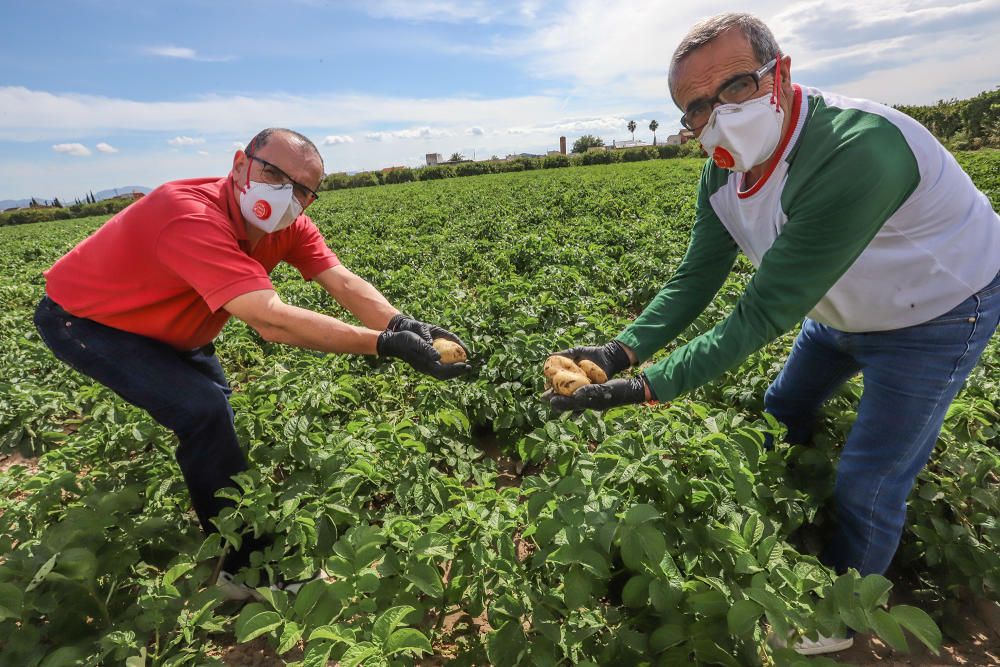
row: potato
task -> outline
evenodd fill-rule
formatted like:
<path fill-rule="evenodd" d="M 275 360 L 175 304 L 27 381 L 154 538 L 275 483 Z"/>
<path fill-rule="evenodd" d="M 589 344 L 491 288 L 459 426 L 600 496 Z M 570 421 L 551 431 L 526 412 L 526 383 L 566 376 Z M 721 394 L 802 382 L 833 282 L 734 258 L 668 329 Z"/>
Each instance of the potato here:
<path fill-rule="evenodd" d="M 569 396 L 579 388 L 590 384 L 589 379 L 582 373 L 573 372 L 568 370 L 561 370 L 554 375 L 552 382 L 555 392 L 564 396 Z"/>
<path fill-rule="evenodd" d="M 465 351 L 462 346 L 448 339 L 439 338 L 433 340 L 433 348 L 438 351 L 441 357 L 440 361 L 445 364 L 449 364 L 461 362 L 465 362 L 467 358 Z"/>
<path fill-rule="evenodd" d="M 560 355 L 551 355 L 545 362 L 543 368 L 543 373 L 545 377 L 551 381 L 558 372 L 563 371 L 568 371 L 577 374 L 586 374 L 570 359 Z"/>
<path fill-rule="evenodd" d="M 607 375 L 602 368 L 593 362 L 588 360 L 582 360 L 579 365 L 580 368 L 592 383 L 601 384 L 605 383 L 608 379 Z"/>

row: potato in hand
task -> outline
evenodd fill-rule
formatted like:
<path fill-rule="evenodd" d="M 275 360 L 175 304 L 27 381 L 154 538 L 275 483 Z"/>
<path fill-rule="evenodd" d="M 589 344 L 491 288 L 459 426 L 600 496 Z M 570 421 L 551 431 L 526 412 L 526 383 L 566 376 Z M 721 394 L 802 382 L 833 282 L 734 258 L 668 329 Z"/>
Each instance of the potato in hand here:
<path fill-rule="evenodd" d="M 440 361 L 444 364 L 451 364 L 467 361 L 467 355 L 461 345 L 443 338 L 433 339 L 433 348 L 437 350 L 441 357 Z"/>

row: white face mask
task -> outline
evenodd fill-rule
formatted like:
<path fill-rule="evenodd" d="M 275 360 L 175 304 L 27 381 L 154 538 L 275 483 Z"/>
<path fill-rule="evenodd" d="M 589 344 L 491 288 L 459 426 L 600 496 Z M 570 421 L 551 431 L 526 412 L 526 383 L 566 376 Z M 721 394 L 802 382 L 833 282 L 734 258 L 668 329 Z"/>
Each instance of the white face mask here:
<path fill-rule="evenodd" d="M 267 233 L 273 233 L 289 226 L 303 213 L 303 207 L 293 195 L 293 184 L 279 185 L 248 181 L 246 189 L 241 189 L 239 196 L 240 209 L 246 221 Z"/>
<path fill-rule="evenodd" d="M 712 157 L 718 167 L 746 173 L 753 167 L 764 162 L 773 154 L 780 140 L 784 113 L 775 96 L 766 95 L 740 104 L 723 104 L 714 109 L 699 139 L 706 152 Z"/>

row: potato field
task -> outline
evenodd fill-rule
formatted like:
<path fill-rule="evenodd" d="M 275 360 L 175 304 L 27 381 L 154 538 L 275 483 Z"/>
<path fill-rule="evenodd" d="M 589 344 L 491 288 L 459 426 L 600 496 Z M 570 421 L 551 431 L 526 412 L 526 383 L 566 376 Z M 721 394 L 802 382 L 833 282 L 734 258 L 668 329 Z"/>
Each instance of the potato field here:
<path fill-rule="evenodd" d="M 828 403 L 816 446 L 763 448 L 764 436 L 781 428 L 762 414 L 763 395 L 790 349 L 793 331 L 751 357 L 740 369 L 672 403 L 554 417 L 542 401 L 544 359 L 556 349 L 609 341 L 657 292 L 683 257 L 694 215 L 700 160 L 657 160 L 649 162 L 542 170 L 328 192 L 308 211 L 346 266 L 373 283 L 402 311 L 453 330 L 470 345 L 471 378 L 438 382 L 397 363 L 323 355 L 266 342 L 238 320 L 229 324 L 215 344 L 232 386 L 237 429 L 253 466 L 226 492 L 236 506 L 219 517 L 220 534 L 202 535 L 173 455 L 175 438 L 147 415 L 55 359 L 34 331 L 31 314 L 43 291 L 42 272 L 107 217 L 0 228 L 0 515 L 0 665 L 17 667 L 87 665 L 167 666 L 225 664 L 235 647 L 252 642 L 293 665 L 709 665 L 836 664 L 767 648 L 767 631 L 836 632 L 848 625 L 896 650 L 932 651 L 962 632 L 956 613 L 974 600 L 1000 598 L 1000 338 L 995 338 L 950 411 L 936 451 L 911 497 L 907 529 L 889 577 L 836 576 L 815 558 L 827 530 L 837 452 L 853 420 L 862 382 L 853 379 Z M 291 576 L 324 567 L 336 580 L 311 582 L 297 596 L 267 592 L 265 602 L 225 603 L 211 584 L 220 553 L 241 540 L 240 526 L 278 537 L 259 566 Z M 350 319 L 321 289 L 282 264 L 272 276 L 284 301 Z M 753 270 L 742 257 L 713 304 L 682 337 L 687 341 L 728 314 Z M 1000 207 L 1000 151 L 982 151 L 958 156 L 980 188 Z"/>

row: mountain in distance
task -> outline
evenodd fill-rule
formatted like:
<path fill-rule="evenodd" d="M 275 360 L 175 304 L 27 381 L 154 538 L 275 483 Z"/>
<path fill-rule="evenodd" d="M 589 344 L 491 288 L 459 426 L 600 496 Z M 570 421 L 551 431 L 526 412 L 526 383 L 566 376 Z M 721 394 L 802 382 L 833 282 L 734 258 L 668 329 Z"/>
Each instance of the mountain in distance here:
<path fill-rule="evenodd" d="M 151 192 L 151 188 L 135 185 L 128 185 L 99 191 L 94 194 L 95 199 L 98 201 L 135 192 L 147 193 Z M 14 200 L 0 200 L 0 211 L 12 208 L 20 208 L 29 206 L 31 198 Z M 42 197 L 34 197 L 36 201 L 41 202 L 48 201 L 52 198 Z M 68 205 L 74 203 L 74 199 L 65 199 L 61 202 Z M 87 193 L 79 196 L 80 200 L 83 201 Z"/>

